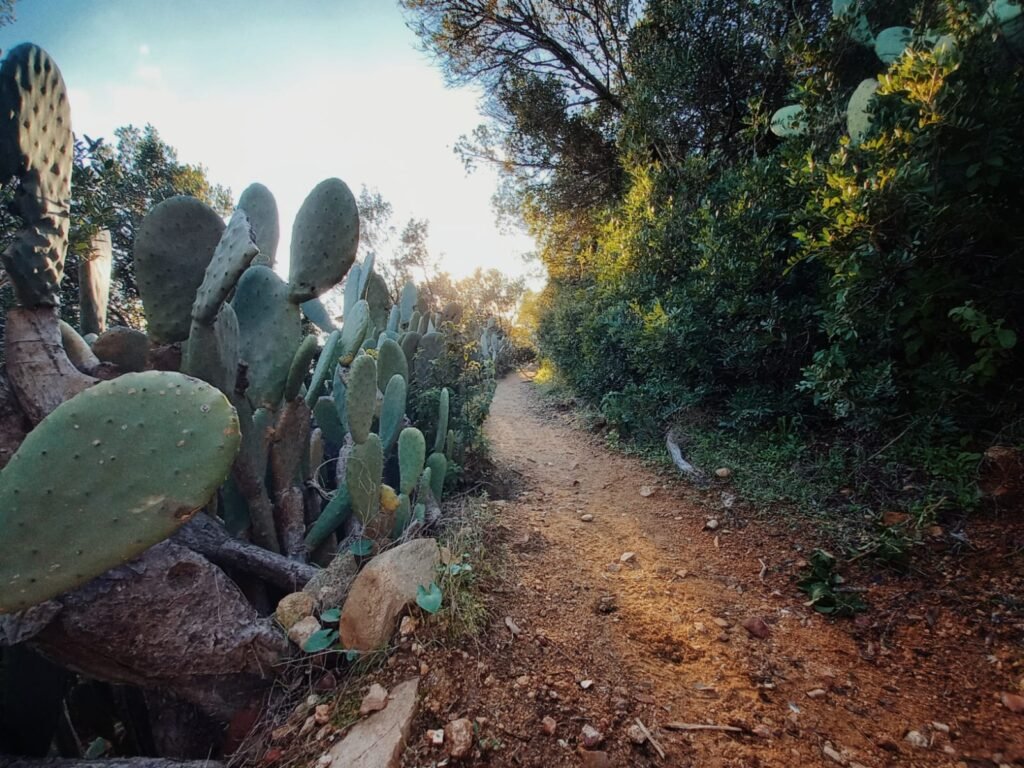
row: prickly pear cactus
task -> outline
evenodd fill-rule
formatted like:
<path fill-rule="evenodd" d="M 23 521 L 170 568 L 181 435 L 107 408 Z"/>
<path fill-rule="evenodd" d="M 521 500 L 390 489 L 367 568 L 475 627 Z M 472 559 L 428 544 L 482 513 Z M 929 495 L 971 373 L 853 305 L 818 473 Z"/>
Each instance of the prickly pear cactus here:
<path fill-rule="evenodd" d="M 88 253 L 79 261 L 80 327 L 83 335 L 93 333 L 99 335 L 106 331 L 106 317 L 109 297 L 112 263 L 112 250 L 111 235 L 108 230 L 101 230 L 91 238 Z"/>
<path fill-rule="evenodd" d="M 239 446 L 239 425 L 234 409 L 219 390 L 182 374 L 150 371 L 101 382 L 59 406 L 30 433 L 0 475 L 0 598 L 0 613 L 24 609 L 82 584 L 166 538 L 208 502 L 227 475 Z"/>
<path fill-rule="evenodd" d="M 378 343 L 378 357 L 377 362 L 378 388 L 383 392 L 394 375 L 399 375 L 408 381 L 409 376 L 408 363 L 405 353 L 397 342 L 387 337 Z"/>
<path fill-rule="evenodd" d="M 383 451 L 379 436 L 371 433 L 365 441 L 355 446 L 348 460 L 346 471 L 346 485 L 351 501 L 352 508 L 358 518 L 365 526 L 372 522 L 379 512 L 381 480 L 383 469 Z"/>
<path fill-rule="evenodd" d="M 390 298 L 386 282 L 380 275 L 371 272 L 368 277 L 365 295 L 370 311 L 370 320 L 374 327 L 379 330 L 385 329 L 388 323 Z M 367 270 L 364 265 L 364 276 Z"/>
<path fill-rule="evenodd" d="M 14 211 L 24 220 L 24 227 L 3 254 L 3 264 L 11 280 L 19 303 L 24 307 L 57 306 L 67 247 L 73 146 L 67 91 L 61 73 L 46 51 L 34 45 L 23 44 L 11 50 L 0 66 L 0 176 L 5 180 L 17 175 L 19 182 L 13 202 Z"/>
<path fill-rule="evenodd" d="M 389 452 L 398 436 L 405 413 L 407 393 L 407 382 L 400 374 L 395 374 L 386 386 L 381 406 L 379 431 L 385 453 Z"/>
<path fill-rule="evenodd" d="M 294 354 L 301 338 L 301 318 L 298 306 L 287 301 L 290 287 L 266 266 L 254 266 L 245 271 L 238 283 L 232 305 L 238 317 L 241 340 L 240 349 L 241 358 L 248 364 L 249 398 L 255 405 L 276 408 L 282 397 Z"/>
<path fill-rule="evenodd" d="M 192 309 L 193 320 L 211 326 L 222 305 L 258 252 L 258 248 L 252 238 L 249 220 L 244 210 L 236 210 L 215 249 L 196 294 Z"/>
<path fill-rule="evenodd" d="M 450 394 L 448 388 L 442 388 L 439 398 L 438 417 L 433 450 L 438 453 L 443 452 L 448 430 L 450 402 Z"/>
<path fill-rule="evenodd" d="M 398 440 L 398 454 L 400 474 L 400 482 L 399 489 L 402 494 L 411 494 L 423 470 L 426 453 L 426 446 L 425 439 L 421 431 L 413 426 L 402 430 Z"/>
<path fill-rule="evenodd" d="M 873 114 L 872 103 L 879 86 L 878 80 L 873 79 L 866 79 L 859 84 L 852 95 L 848 104 L 847 113 L 848 132 L 851 140 L 851 144 L 855 146 L 860 144 L 867 136 L 872 126 Z"/>
<path fill-rule="evenodd" d="M 358 300 L 345 315 L 340 342 L 339 357 L 342 365 L 350 365 L 363 342 L 369 325 L 370 316 L 368 304 L 363 300 Z"/>
<path fill-rule="evenodd" d="M 246 213 L 251 226 L 254 241 L 260 252 L 254 259 L 254 263 L 270 267 L 274 267 L 280 234 L 279 216 L 275 198 L 267 187 L 259 183 L 252 183 L 242 192 L 237 207 Z"/>
<path fill-rule="evenodd" d="M 177 196 L 158 203 L 144 219 L 135 239 L 134 258 L 137 282 L 147 321 L 149 335 L 154 341 L 165 343 L 184 341 L 190 333 L 193 303 L 225 228 L 223 221 L 210 207 L 193 197 Z"/>
<path fill-rule="evenodd" d="M 435 452 L 426 459 L 426 467 L 431 471 L 431 478 L 429 482 L 432 494 L 437 502 L 440 503 L 447 471 L 447 460 L 443 453 Z"/>
<path fill-rule="evenodd" d="M 331 178 L 320 183 L 312 190 L 300 208 L 293 225 L 290 255 L 290 300 L 297 304 L 313 299 L 342 281 L 354 261 L 358 244 L 359 228 L 358 210 L 355 199 L 347 185 L 339 179 Z"/>
<path fill-rule="evenodd" d="M 240 331 L 236 314 L 230 305 L 223 305 L 212 326 L 198 321 L 194 322 L 188 339 L 182 347 L 182 360 L 181 369 L 184 373 L 207 382 L 229 395 L 234 392 L 240 356 Z"/>
<path fill-rule="evenodd" d="M 412 320 L 418 298 L 416 285 L 411 282 L 407 282 L 403 287 L 401 294 L 399 305 L 400 313 L 400 320 L 402 324 L 410 324 Z M 410 327 L 409 330 L 416 330 Z"/>
<path fill-rule="evenodd" d="M 376 366 L 372 357 L 364 354 L 353 361 L 347 385 L 346 402 L 346 412 L 349 430 L 354 441 L 358 444 L 365 442 L 369 434 L 375 413 L 377 400 Z"/>

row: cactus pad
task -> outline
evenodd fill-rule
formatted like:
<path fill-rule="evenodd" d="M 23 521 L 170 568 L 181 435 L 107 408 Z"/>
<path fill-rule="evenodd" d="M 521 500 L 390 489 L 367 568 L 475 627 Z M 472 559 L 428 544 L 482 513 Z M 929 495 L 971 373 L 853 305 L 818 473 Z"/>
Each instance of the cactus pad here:
<path fill-rule="evenodd" d="M 420 430 L 414 427 L 410 427 L 402 430 L 398 440 L 398 451 L 400 478 L 399 491 L 404 494 L 411 494 L 423 470 L 426 452 L 425 438 Z"/>
<path fill-rule="evenodd" d="M 371 433 L 364 443 L 357 444 L 353 449 L 346 466 L 346 486 L 351 500 L 352 508 L 360 521 L 366 526 L 376 517 L 379 509 L 381 479 L 383 468 L 383 450 L 378 436 Z"/>
<path fill-rule="evenodd" d="M 280 234 L 278 210 L 274 196 L 267 187 L 259 183 L 253 183 L 242 192 L 237 207 L 246 213 L 251 227 L 254 241 L 259 251 L 253 263 L 274 267 Z"/>
<path fill-rule="evenodd" d="M 350 435 L 357 444 L 364 443 L 369 434 L 375 413 L 377 400 L 376 365 L 372 357 L 365 354 L 353 360 L 347 385 L 346 402 L 346 413 Z"/>
<path fill-rule="evenodd" d="M 847 124 L 852 146 L 858 145 L 865 139 L 871 128 L 873 116 L 872 102 L 879 86 L 878 80 L 872 79 L 865 79 L 857 87 L 851 97 L 847 109 Z"/>
<path fill-rule="evenodd" d="M 294 221 L 291 240 L 289 280 L 291 301 L 298 304 L 318 296 L 341 282 L 354 260 L 358 244 L 359 228 L 358 212 L 355 199 L 346 184 L 339 179 L 331 178 L 319 183 L 304 201 Z"/>
<path fill-rule="evenodd" d="M 417 288 L 411 281 L 404 284 L 401 294 L 399 306 L 400 308 L 400 320 L 403 324 L 408 323 L 412 320 L 417 302 Z M 414 330 L 411 326 L 409 330 Z"/>
<path fill-rule="evenodd" d="M 268 267 L 254 266 L 245 271 L 238 283 L 232 305 L 238 317 L 241 341 L 240 352 L 242 360 L 248 364 L 249 398 L 254 404 L 276 408 L 282 397 L 293 358 L 301 337 L 301 320 L 299 308 L 287 300 L 289 286 Z"/>
<path fill-rule="evenodd" d="M 249 221 L 244 210 L 236 210 L 213 253 L 212 259 L 206 269 L 202 282 L 198 288 L 192 310 L 194 320 L 206 324 L 212 324 L 220 308 L 258 252 L 251 235 Z"/>
<path fill-rule="evenodd" d="M 68 221 L 73 145 L 67 90 L 59 69 L 47 53 L 36 45 L 22 44 L 10 51 L 0 67 L 0 176 L 5 180 L 18 175 L 20 182 L 13 202 L 15 211 L 25 220 L 25 227 L 3 254 L 3 262 L 21 305 L 28 307 L 59 305 L 59 285 L 62 278 L 68 238 Z"/>
<path fill-rule="evenodd" d="M 438 419 L 436 429 L 433 452 L 443 452 L 448 430 L 450 403 L 450 394 L 448 388 L 442 388 L 439 398 L 438 413 Z"/>
<path fill-rule="evenodd" d="M 224 305 L 212 326 L 194 320 L 188 340 L 183 344 L 181 369 L 184 373 L 212 384 L 226 394 L 230 394 L 234 391 L 237 377 L 240 354 L 239 347 L 240 342 L 238 320 L 230 305 Z"/>
<path fill-rule="evenodd" d="M 315 324 L 318 328 L 326 333 L 332 333 L 337 329 L 327 309 L 319 299 L 312 299 L 301 304 L 301 310 L 303 315 L 311 322 Z"/>
<path fill-rule="evenodd" d="M 378 343 L 377 373 L 378 377 L 378 387 L 382 392 L 395 374 L 400 375 L 408 381 L 409 376 L 408 363 L 405 353 L 397 342 L 388 338 L 385 338 Z"/>
<path fill-rule="evenodd" d="M 157 342 L 183 342 L 190 332 L 193 302 L 225 228 L 223 221 L 210 207 L 193 197 L 177 196 L 163 201 L 154 207 L 144 219 L 137 233 L 134 248 L 135 272 L 151 338 Z"/>
<path fill-rule="evenodd" d="M 426 467 L 431 471 L 431 478 L 429 482 L 432 494 L 437 502 L 441 502 L 444 485 L 447 472 L 447 460 L 443 453 L 435 452 L 426 459 Z"/>
<path fill-rule="evenodd" d="M 293 358 L 289 371 L 283 396 L 285 401 L 290 401 L 298 396 L 312 362 L 318 351 L 318 345 L 317 338 L 313 335 L 308 335 L 303 338 Z"/>
<path fill-rule="evenodd" d="M 363 300 L 358 300 L 346 314 L 342 328 L 339 355 L 342 366 L 351 364 L 366 335 L 369 324 L 370 313 L 368 304 Z"/>
<path fill-rule="evenodd" d="M 385 330 L 388 325 L 390 297 L 386 283 L 382 276 L 375 273 L 371 273 L 368 278 L 365 299 L 369 305 L 371 322 L 377 330 Z"/>
<path fill-rule="evenodd" d="M 387 384 L 381 406 L 379 431 L 385 453 L 389 452 L 398 436 L 405 415 L 407 392 L 407 382 L 400 374 L 395 374 Z"/>
<path fill-rule="evenodd" d="M 311 406 L 320 396 L 327 381 L 333 377 L 338 361 L 338 345 L 341 336 L 340 331 L 333 331 L 328 337 L 320 354 L 313 372 L 310 385 L 306 394 L 306 404 Z"/>
<path fill-rule="evenodd" d="M 109 297 L 112 263 L 112 250 L 111 235 L 108 230 L 101 230 L 92 237 L 88 253 L 79 261 L 80 327 L 83 335 L 91 333 L 100 334 L 106 330 L 106 317 Z"/>
<path fill-rule="evenodd" d="M 233 408 L 220 392 L 204 383 L 176 373 L 150 371 L 102 382 L 59 406 L 31 432 L 0 475 L 0 549 L 5 553 L 0 566 L 0 613 L 24 609 L 84 583 L 169 536 L 209 501 L 228 473 L 239 446 L 239 425 Z"/>

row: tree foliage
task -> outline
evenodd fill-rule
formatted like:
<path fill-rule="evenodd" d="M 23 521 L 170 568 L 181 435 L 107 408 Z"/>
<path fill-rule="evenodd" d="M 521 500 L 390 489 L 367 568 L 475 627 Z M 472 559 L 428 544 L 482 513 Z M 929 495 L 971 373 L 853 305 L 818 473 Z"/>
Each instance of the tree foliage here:
<path fill-rule="evenodd" d="M 546 72 L 521 61 L 536 44 L 573 41 L 563 25 L 537 22 L 558 17 L 561 2 L 408 2 L 416 28 L 451 78 L 483 85 L 489 122 L 461 146 L 464 154 L 495 162 L 505 178 L 497 198 L 504 213 L 519 215 L 537 239 L 550 283 L 531 306 L 541 347 L 576 391 L 623 433 L 655 435 L 683 414 L 699 414 L 722 429 L 744 432 L 801 424 L 807 441 L 836 440 L 873 450 L 871 455 L 948 478 L 971 473 L 969 458 L 996 439 L 1020 441 L 1024 362 L 1018 338 L 1024 322 L 1019 296 L 1024 286 L 1024 195 L 1014 173 L 1024 159 L 1024 72 L 1019 45 L 979 19 L 984 4 L 954 0 L 856 4 L 873 33 L 895 25 L 913 27 L 914 38 L 907 51 L 888 67 L 866 46 L 849 18 L 833 18 L 830 4 L 817 0 L 654 0 L 626 5 L 604 73 L 608 94 L 580 83 L 574 67 L 556 57 L 545 60 Z M 852 92 L 865 77 L 880 80 L 869 136 L 856 147 L 847 136 L 846 106 Z M 769 131 L 769 116 L 788 103 L 802 106 L 807 127 L 802 135 L 781 140 Z M 948 35 L 952 47 L 934 46 L 937 35 Z M 576 10 L 604 5 L 581 1 Z"/>

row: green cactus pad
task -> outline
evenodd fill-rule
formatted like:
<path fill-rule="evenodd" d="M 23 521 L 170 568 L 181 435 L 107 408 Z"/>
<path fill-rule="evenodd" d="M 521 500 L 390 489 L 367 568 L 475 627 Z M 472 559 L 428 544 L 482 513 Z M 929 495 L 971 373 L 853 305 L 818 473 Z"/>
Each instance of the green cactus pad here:
<path fill-rule="evenodd" d="M 449 429 L 447 433 L 444 451 L 446 456 L 451 460 L 455 455 L 455 434 L 454 430 Z"/>
<path fill-rule="evenodd" d="M 872 79 L 865 79 L 857 87 L 851 97 L 847 109 L 847 124 L 852 146 L 859 145 L 867 136 L 871 128 L 873 116 L 872 102 L 879 86 L 878 80 Z"/>
<path fill-rule="evenodd" d="M 231 305 L 223 305 L 212 327 L 194 320 L 189 338 L 183 346 L 181 369 L 184 373 L 212 384 L 223 392 L 229 394 L 234 393 L 240 356 L 240 336 L 238 320 Z"/>
<path fill-rule="evenodd" d="M 430 327 L 431 325 L 431 319 L 429 315 L 423 313 L 419 320 L 417 331 L 422 337 L 432 332 Z"/>
<path fill-rule="evenodd" d="M 290 254 L 289 284 L 291 301 L 298 304 L 316 297 L 341 282 L 354 261 L 358 244 L 359 220 L 355 198 L 345 183 L 335 177 L 319 183 L 303 202 L 293 224 Z"/>
<path fill-rule="evenodd" d="M 378 331 L 386 329 L 389 317 L 390 297 L 385 279 L 376 273 L 371 273 L 367 282 L 365 297 L 370 309 L 370 320 Z"/>
<path fill-rule="evenodd" d="M 386 330 L 390 333 L 394 333 L 397 335 L 399 330 L 400 316 L 400 309 L 398 305 L 395 305 L 390 308 Z"/>
<path fill-rule="evenodd" d="M 186 196 L 176 196 L 163 201 L 154 207 L 144 219 L 136 235 L 134 250 L 135 272 L 151 338 L 156 342 L 165 343 L 184 341 L 190 332 L 193 302 L 226 226 L 219 215 L 198 199 Z"/>
<path fill-rule="evenodd" d="M 208 325 L 213 323 L 221 306 L 235 287 L 239 279 L 258 253 L 258 249 L 251 236 L 249 221 L 244 210 L 239 209 L 235 211 L 217 246 L 207 267 L 202 282 L 197 291 L 192 310 L 194 320 Z"/>
<path fill-rule="evenodd" d="M 360 284 L 362 271 L 362 267 L 361 263 L 357 262 L 352 265 L 349 271 L 344 284 L 343 301 L 343 316 L 347 320 L 350 312 L 355 305 L 362 297 L 360 294 Z"/>
<path fill-rule="evenodd" d="M 371 433 L 366 440 L 353 448 L 346 467 L 346 484 L 351 500 L 352 508 L 358 518 L 365 526 L 376 517 L 379 509 L 381 480 L 383 469 L 383 451 L 379 437 L 375 434 Z"/>
<path fill-rule="evenodd" d="M 897 60 L 903 53 L 913 40 L 913 30 L 908 27 L 890 27 L 879 32 L 874 41 L 874 47 L 876 54 L 882 62 L 888 65 Z"/>
<path fill-rule="evenodd" d="M 417 500 L 424 500 L 428 494 L 431 494 L 432 472 L 431 467 L 425 467 L 420 476 L 417 491 Z"/>
<path fill-rule="evenodd" d="M 348 519 L 352 512 L 351 500 L 346 486 L 340 486 L 334 496 L 323 510 L 308 532 L 305 541 L 307 550 L 311 552 L 317 548 L 329 535 L 335 531 Z"/>
<path fill-rule="evenodd" d="M 320 468 L 324 460 L 324 442 L 322 430 L 320 428 L 316 428 L 311 431 L 308 452 L 305 461 L 306 469 L 305 476 L 305 480 L 316 479 Z"/>
<path fill-rule="evenodd" d="M 341 421 L 333 400 L 327 397 L 322 397 L 317 400 L 312 409 L 314 418 L 327 440 L 336 446 L 340 446 L 344 444 L 347 431 Z"/>
<path fill-rule="evenodd" d="M 266 266 L 252 266 L 244 273 L 238 283 L 232 305 L 238 317 L 241 339 L 240 352 L 242 360 L 248 364 L 248 397 L 255 405 L 276 408 L 282 398 L 291 364 L 301 336 L 301 319 L 298 307 L 288 301 L 289 286 Z"/>
<path fill-rule="evenodd" d="M 143 371 L 147 367 L 150 347 L 149 337 L 141 331 L 123 326 L 113 326 L 96 338 L 91 347 L 94 353 L 101 361 L 115 364 L 124 371 L 133 372 Z"/>
<path fill-rule="evenodd" d="M 332 384 L 332 398 L 334 402 L 338 418 L 343 427 L 344 431 L 348 433 L 347 400 L 347 385 L 343 375 L 348 370 L 338 366 L 335 370 L 334 378 Z"/>
<path fill-rule="evenodd" d="M 398 440 L 398 452 L 400 479 L 399 489 L 402 494 L 411 494 L 419 477 L 423 471 L 426 453 L 426 446 L 425 439 L 421 431 L 414 427 L 409 427 L 402 430 Z"/>
<path fill-rule="evenodd" d="M 308 335 L 303 338 L 293 358 L 289 371 L 283 397 L 284 401 L 289 401 L 297 397 L 303 384 L 312 362 L 319 348 L 317 338 L 313 335 Z"/>
<path fill-rule="evenodd" d="M 387 384 L 381 406 L 379 432 L 385 453 L 389 452 L 398 436 L 405 414 L 407 391 L 406 379 L 399 374 L 395 374 Z"/>
<path fill-rule="evenodd" d="M 411 505 L 409 496 L 403 493 L 398 496 L 398 507 L 395 513 L 395 521 L 392 529 L 390 538 L 395 539 L 399 539 L 408 526 L 411 519 Z"/>
<path fill-rule="evenodd" d="M 310 385 L 306 393 L 306 403 L 311 406 L 321 395 L 328 380 L 332 379 L 338 363 L 338 346 L 341 336 L 340 331 L 333 331 L 328 337 L 320 354 L 313 372 Z"/>
<path fill-rule="evenodd" d="M 240 442 L 237 416 L 227 399 L 213 387 L 178 373 L 143 372 L 99 383 L 59 406 L 30 433 L 0 475 L 0 593 L 0 613 L 24 609 L 84 583 L 167 537 L 207 503 L 227 476 Z"/>
<path fill-rule="evenodd" d="M 417 303 L 417 289 L 414 283 L 410 282 L 405 283 L 402 290 L 399 304 L 400 310 L 400 321 L 404 324 L 409 323 L 412 319 Z"/>
<path fill-rule="evenodd" d="M 407 358 L 400 345 L 395 341 L 385 337 L 378 345 L 377 371 L 378 375 L 378 388 L 383 390 L 394 375 L 398 374 L 408 381 L 409 375 Z"/>
<path fill-rule="evenodd" d="M 417 332 L 408 332 L 403 335 L 399 341 L 408 362 L 412 363 L 415 359 L 416 354 L 418 350 L 419 344 L 422 339 L 421 335 Z"/>
<path fill-rule="evenodd" d="M 57 306 L 67 247 L 73 144 L 67 91 L 59 69 L 47 53 L 36 45 L 22 44 L 11 50 L 0 66 L 0 176 L 5 181 L 14 175 L 20 179 L 13 202 L 14 211 L 24 220 L 24 228 L 2 254 L 3 264 L 11 280 L 19 303 L 24 307 Z"/>
<path fill-rule="evenodd" d="M 58 320 L 61 343 L 69 360 L 78 370 L 86 372 L 95 368 L 100 362 L 85 339 L 69 324 L 62 320 Z"/>
<path fill-rule="evenodd" d="M 771 118 L 770 127 L 773 134 L 780 137 L 788 137 L 800 135 L 806 132 L 807 126 L 804 115 L 805 111 L 803 105 L 788 105 L 776 111 Z"/>
<path fill-rule="evenodd" d="M 419 327 L 421 319 L 421 313 L 417 310 L 413 312 L 409 321 L 407 331 L 412 332 L 419 333 Z"/>
<path fill-rule="evenodd" d="M 342 365 L 350 365 L 366 337 L 370 316 L 368 303 L 359 299 L 345 316 L 340 344 L 339 357 Z"/>
<path fill-rule="evenodd" d="M 88 251 L 80 260 L 78 268 L 80 300 L 80 327 L 83 335 L 91 333 L 100 334 L 106 329 L 106 318 L 109 296 L 112 262 L 112 252 L 111 235 L 108 230 L 101 230 L 92 237 Z"/>
<path fill-rule="evenodd" d="M 274 196 L 267 187 L 259 183 L 253 183 L 242 192 L 237 208 L 245 212 L 250 224 L 254 240 L 259 252 L 252 263 L 273 267 L 275 263 L 280 231 L 278 210 Z"/>
<path fill-rule="evenodd" d="M 346 402 L 346 412 L 350 434 L 357 444 L 363 443 L 369 434 L 375 413 L 377 400 L 376 365 L 372 357 L 365 354 L 353 360 L 347 385 Z"/>
<path fill-rule="evenodd" d="M 442 453 L 434 452 L 426 459 L 426 466 L 431 472 L 430 487 L 435 500 L 439 503 L 441 502 L 448 464 L 446 457 Z"/>
<path fill-rule="evenodd" d="M 375 253 L 370 251 L 362 263 L 359 278 L 358 294 L 360 298 L 366 298 L 368 284 L 371 277 L 374 273 L 375 261 Z"/>
<path fill-rule="evenodd" d="M 302 313 L 309 321 L 315 324 L 318 328 L 326 333 L 333 333 L 337 328 L 327 309 L 319 299 L 312 299 L 304 302 L 300 306 Z"/>
<path fill-rule="evenodd" d="M 444 443 L 447 437 L 449 420 L 450 398 L 450 394 L 448 388 L 442 388 L 439 398 L 438 413 L 438 417 L 433 448 L 434 452 L 443 452 L 444 448 Z"/>

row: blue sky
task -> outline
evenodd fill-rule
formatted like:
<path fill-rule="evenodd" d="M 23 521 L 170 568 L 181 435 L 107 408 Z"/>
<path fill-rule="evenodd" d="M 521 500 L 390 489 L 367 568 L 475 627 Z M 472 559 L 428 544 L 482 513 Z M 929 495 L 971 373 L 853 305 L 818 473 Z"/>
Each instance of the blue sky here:
<path fill-rule="evenodd" d="M 282 247 L 287 245 L 291 221 L 306 193 L 324 177 L 339 176 L 358 194 L 361 184 L 377 189 L 394 205 L 396 224 L 412 216 L 431 220 L 430 250 L 443 256 L 441 268 L 459 277 L 478 267 L 496 267 L 513 275 L 526 272 L 519 255 L 534 247 L 528 237 L 499 234 L 489 202 L 497 181 L 492 171 L 483 168 L 468 176 L 451 148 L 461 134 L 469 133 L 481 120 L 477 111 L 479 93 L 472 89 L 449 89 L 408 28 L 396 3 L 383 0 L 17 0 L 15 24 L 0 30 L 0 48 L 31 41 L 47 49 L 60 66 L 69 90 L 75 132 L 108 138 L 119 125 L 152 123 L 183 161 L 203 163 L 214 181 L 230 186 L 236 198 L 250 181 L 262 181 L 276 194 L 282 218 Z"/>

